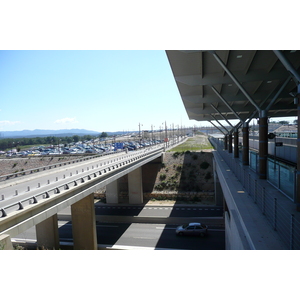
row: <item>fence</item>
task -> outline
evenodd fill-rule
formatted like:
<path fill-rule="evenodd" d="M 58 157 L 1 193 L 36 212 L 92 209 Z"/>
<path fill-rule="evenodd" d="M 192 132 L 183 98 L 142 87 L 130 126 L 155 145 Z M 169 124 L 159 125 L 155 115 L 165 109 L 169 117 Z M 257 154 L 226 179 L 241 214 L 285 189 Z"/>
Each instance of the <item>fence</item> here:
<path fill-rule="evenodd" d="M 268 191 L 257 179 L 257 176 L 247 167 L 243 167 L 238 159 L 234 159 L 227 151 L 223 151 L 223 143 L 217 139 L 211 138 L 210 140 L 218 152 L 239 180 L 256 205 L 257 205 L 263 214 L 277 233 L 285 245 L 287 249 L 294 250 L 300 250 L 300 222 L 296 220 L 295 216 L 286 210 Z"/>

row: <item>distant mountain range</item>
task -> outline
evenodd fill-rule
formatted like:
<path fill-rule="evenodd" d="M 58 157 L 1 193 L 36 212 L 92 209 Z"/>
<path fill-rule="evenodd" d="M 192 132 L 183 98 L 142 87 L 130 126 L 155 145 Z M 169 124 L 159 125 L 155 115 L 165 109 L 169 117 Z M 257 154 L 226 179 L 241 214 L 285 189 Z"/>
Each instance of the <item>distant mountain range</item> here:
<path fill-rule="evenodd" d="M 80 135 L 78 136 L 89 135 L 98 135 L 102 133 L 100 132 L 82 129 L 72 129 L 50 130 L 46 130 L 36 129 L 34 130 L 10 131 L 4 131 L 0 132 L 0 138 L 12 138 L 33 137 L 54 136 L 63 136 L 63 137 L 67 136 Z M 107 132 L 108 135 L 113 134 L 118 134 L 116 133 L 109 133 Z"/>

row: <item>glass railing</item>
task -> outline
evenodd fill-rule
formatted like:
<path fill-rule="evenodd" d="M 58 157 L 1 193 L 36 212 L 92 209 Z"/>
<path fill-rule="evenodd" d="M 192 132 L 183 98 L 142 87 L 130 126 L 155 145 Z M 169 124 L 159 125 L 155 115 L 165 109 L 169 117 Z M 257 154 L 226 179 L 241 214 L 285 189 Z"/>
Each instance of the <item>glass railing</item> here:
<path fill-rule="evenodd" d="M 223 144 L 220 140 L 213 138 L 209 139 L 222 158 L 241 183 L 246 192 L 250 195 L 252 199 L 277 233 L 285 245 L 287 249 L 296 250 L 300 250 L 300 223 L 298 219 L 298 214 L 296 219 L 295 215 L 288 211 L 283 203 L 273 196 L 271 189 L 266 189 L 265 186 L 254 171 L 258 169 L 258 157 L 257 153 L 251 151 L 249 154 L 250 162 L 250 166 L 243 166 L 239 159 L 234 159 L 233 154 L 223 149 Z M 269 159 L 268 160 L 268 182 L 275 186 L 282 192 L 286 199 L 295 199 L 295 169 L 283 163 Z"/>

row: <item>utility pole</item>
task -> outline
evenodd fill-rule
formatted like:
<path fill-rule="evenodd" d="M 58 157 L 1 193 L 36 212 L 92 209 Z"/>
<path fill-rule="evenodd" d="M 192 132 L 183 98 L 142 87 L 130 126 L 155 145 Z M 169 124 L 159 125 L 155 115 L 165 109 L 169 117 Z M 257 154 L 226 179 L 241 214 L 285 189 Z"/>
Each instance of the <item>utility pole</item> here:
<path fill-rule="evenodd" d="M 142 126 L 144 125 L 139 123 L 139 135 L 140 141 L 141 143 L 141 138 L 142 140 L 141 135 L 140 126 Z"/>

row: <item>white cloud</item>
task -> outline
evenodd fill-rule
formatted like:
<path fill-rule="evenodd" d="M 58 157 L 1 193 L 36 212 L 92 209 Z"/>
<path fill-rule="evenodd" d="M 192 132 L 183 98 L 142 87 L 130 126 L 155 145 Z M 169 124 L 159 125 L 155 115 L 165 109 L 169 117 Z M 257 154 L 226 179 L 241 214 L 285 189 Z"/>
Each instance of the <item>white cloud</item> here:
<path fill-rule="evenodd" d="M 77 118 L 62 118 L 64 119 L 59 119 L 54 122 L 55 123 L 61 124 L 72 123 L 77 123 L 79 122 L 75 119 Z"/>
<path fill-rule="evenodd" d="M 0 125 L 5 126 L 14 125 L 22 122 L 18 121 L 13 121 L 3 120 L 5 121 L 0 121 Z"/>

